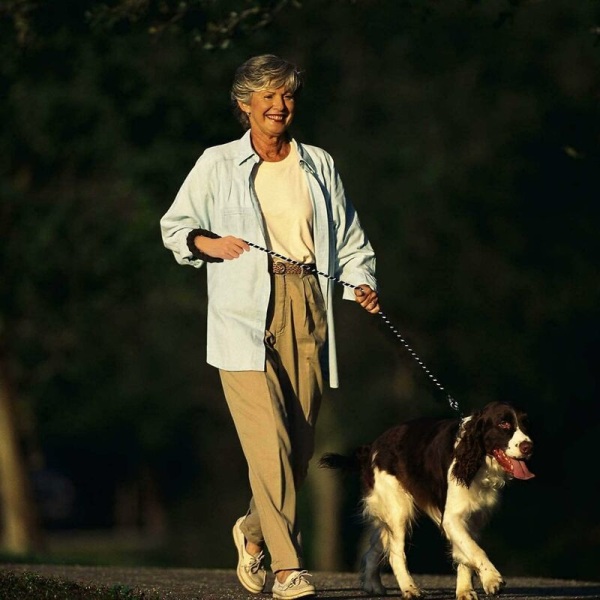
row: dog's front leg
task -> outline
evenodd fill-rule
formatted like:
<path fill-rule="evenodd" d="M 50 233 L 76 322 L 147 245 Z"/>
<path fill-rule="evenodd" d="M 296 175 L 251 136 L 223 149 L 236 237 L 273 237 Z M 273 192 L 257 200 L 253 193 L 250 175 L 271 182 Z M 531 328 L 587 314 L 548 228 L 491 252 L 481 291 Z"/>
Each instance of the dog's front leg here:
<path fill-rule="evenodd" d="M 473 587 L 473 572 L 471 568 L 463 564 L 457 564 L 456 596 L 457 600 L 478 600 L 478 596 Z"/>
<path fill-rule="evenodd" d="M 481 490 L 477 488 L 475 482 L 468 487 L 460 484 L 451 478 L 449 482 L 442 526 L 443 531 L 451 544 L 453 559 L 458 563 L 476 571 L 481 581 L 484 590 L 487 595 L 494 595 L 500 592 L 505 583 L 500 573 L 491 562 L 485 552 L 478 544 L 475 538 L 479 529 L 485 521 L 479 502 L 473 499 L 481 497 Z M 457 596 L 461 600 L 472 600 L 466 579 L 466 575 L 462 575 L 463 585 L 462 589 L 466 590 L 464 599 Z M 497 501 L 497 495 L 488 497 L 486 509 L 490 510 Z"/>
<path fill-rule="evenodd" d="M 472 584 L 467 582 L 466 569 L 472 569 L 476 571 L 481 581 L 484 590 L 487 595 L 497 595 L 505 583 L 500 573 L 491 562 L 486 554 L 473 538 L 466 525 L 462 514 L 447 512 L 444 517 L 443 529 L 452 547 L 452 556 L 455 562 L 462 567 L 457 574 L 457 600 L 473 600 L 478 597 L 472 590 Z"/>

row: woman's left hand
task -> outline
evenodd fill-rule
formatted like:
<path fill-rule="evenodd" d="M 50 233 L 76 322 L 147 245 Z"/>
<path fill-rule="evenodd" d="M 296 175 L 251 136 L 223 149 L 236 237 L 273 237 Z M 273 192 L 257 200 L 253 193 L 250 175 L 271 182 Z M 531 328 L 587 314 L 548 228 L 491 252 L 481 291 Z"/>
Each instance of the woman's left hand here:
<path fill-rule="evenodd" d="M 380 311 L 378 295 L 368 284 L 362 284 L 354 290 L 356 301 L 366 310 L 370 313 L 375 314 L 379 313 Z"/>

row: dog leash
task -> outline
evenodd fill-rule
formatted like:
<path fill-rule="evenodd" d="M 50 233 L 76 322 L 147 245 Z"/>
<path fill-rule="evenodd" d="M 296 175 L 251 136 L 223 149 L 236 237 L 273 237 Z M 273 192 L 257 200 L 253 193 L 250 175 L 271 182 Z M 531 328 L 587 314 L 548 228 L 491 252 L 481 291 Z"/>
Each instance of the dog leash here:
<path fill-rule="evenodd" d="M 410 355 L 417 363 L 437 388 L 441 392 L 446 396 L 446 399 L 453 410 L 460 412 L 458 402 L 446 390 L 400 333 L 397 329 L 391 322 L 385 313 L 380 310 L 377 314 L 388 327 Z M 244 240 L 249 246 L 265 253 L 271 256 L 301 267 L 305 270 L 326 278 L 344 286 L 355 290 L 361 287 L 346 282 L 335 276 L 320 271 L 313 265 L 307 265 L 261 246 L 251 242 Z"/>

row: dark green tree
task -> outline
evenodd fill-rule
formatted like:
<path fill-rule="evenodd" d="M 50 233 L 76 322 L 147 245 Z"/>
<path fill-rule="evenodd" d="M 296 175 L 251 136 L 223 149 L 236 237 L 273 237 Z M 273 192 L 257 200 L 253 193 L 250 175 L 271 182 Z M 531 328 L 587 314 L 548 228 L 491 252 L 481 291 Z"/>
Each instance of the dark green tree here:
<path fill-rule="evenodd" d="M 301 6 L 291 3 L 3 2 L 0 6 L 0 139 L 6 151 L 0 157 L 0 313 L 3 389 L 9 389 L 18 418 L 18 438 L 40 499 L 39 472 L 57 470 L 74 482 L 83 512 L 57 524 L 41 502 L 43 526 L 134 526 L 175 539 L 166 560 L 178 564 L 226 566 L 231 554 L 221 523 L 246 507 L 239 485 L 245 470 L 213 371 L 204 365 L 204 275 L 177 266 L 160 244 L 158 221 L 202 149 L 240 135 L 227 103 L 232 70 L 251 53 L 274 51 L 298 61 L 309 77 L 295 126 L 297 136 L 331 151 L 377 250 L 383 309 L 465 410 L 491 399 L 508 398 L 525 405 L 541 425 L 533 485 L 512 489 L 491 536 L 494 548 L 504 548 L 510 572 L 592 577 L 598 539 L 585 525 L 596 514 L 592 497 L 582 497 L 577 485 L 590 477 L 580 457 L 591 451 L 596 435 L 598 308 L 595 176 L 598 168 L 596 6 L 564 0 L 519 3 L 512 17 L 499 18 L 508 3 L 470 2 L 427 3 L 305 0 Z M 452 412 L 414 362 L 376 320 L 339 301 L 338 318 L 343 387 L 325 403 L 319 444 L 323 450 L 340 450 L 369 440 L 402 417 Z M 354 566 L 357 523 L 348 515 L 342 566 Z M 222 492 L 218 520 L 204 518 L 216 487 Z M 516 522 L 531 533 L 518 549 L 509 532 Z M 576 537 L 580 551 L 576 565 L 567 557 Z M 554 543 L 546 544 L 547 520 L 554 522 Z M 557 515 L 547 498 L 556 498 L 566 508 Z M 574 415 L 588 414 L 590 424 L 582 430 Z M 354 513 L 350 489 L 345 514 Z M 422 568 L 430 568 L 432 556 L 422 556 Z M 213 30 L 210 23 L 233 23 Z"/>

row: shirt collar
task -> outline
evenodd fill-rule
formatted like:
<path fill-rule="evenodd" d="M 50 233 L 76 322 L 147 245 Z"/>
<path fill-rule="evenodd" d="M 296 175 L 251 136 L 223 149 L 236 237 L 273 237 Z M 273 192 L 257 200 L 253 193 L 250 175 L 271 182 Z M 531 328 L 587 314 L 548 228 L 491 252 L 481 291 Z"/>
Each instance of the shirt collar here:
<path fill-rule="evenodd" d="M 253 148 L 251 141 L 250 134 L 250 129 L 248 129 L 239 141 L 239 150 L 238 155 L 239 165 L 242 165 L 246 161 L 254 158 L 254 162 L 256 162 L 260 159 L 258 155 Z"/>
<path fill-rule="evenodd" d="M 259 162 L 260 158 L 252 146 L 250 129 L 248 129 L 239 141 L 238 164 L 241 165 L 247 161 L 253 159 L 253 162 Z M 305 165 L 312 171 L 314 171 L 314 167 L 311 159 L 301 143 L 297 142 L 294 137 L 290 139 L 291 143 L 295 144 L 300 158 L 300 163 Z"/>
<path fill-rule="evenodd" d="M 310 171 L 314 173 L 315 171 L 315 167 L 312 159 L 302 144 L 298 142 L 295 142 L 300 159 L 300 164 L 306 167 Z"/>

